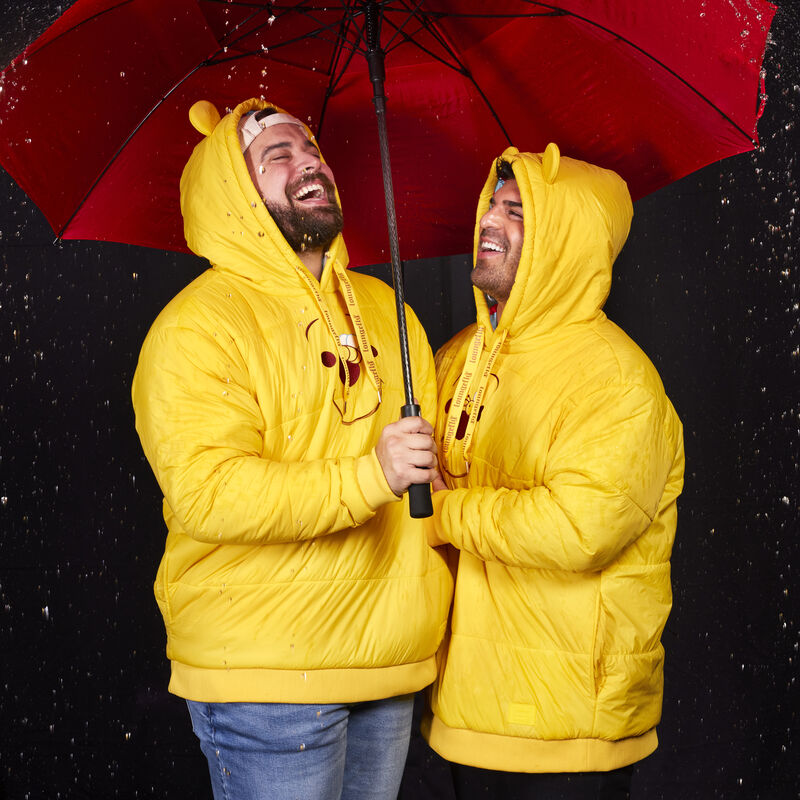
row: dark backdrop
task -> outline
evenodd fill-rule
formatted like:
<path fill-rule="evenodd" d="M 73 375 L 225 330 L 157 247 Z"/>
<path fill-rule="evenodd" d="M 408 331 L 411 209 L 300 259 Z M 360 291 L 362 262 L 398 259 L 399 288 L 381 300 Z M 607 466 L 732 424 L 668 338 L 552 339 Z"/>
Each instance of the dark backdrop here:
<path fill-rule="evenodd" d="M 768 101 L 758 151 L 716 164 L 636 203 L 633 233 L 618 262 L 608 311 L 650 354 L 685 425 L 687 472 L 673 562 L 675 606 L 663 638 L 667 653 L 665 704 L 658 751 L 638 767 L 635 799 L 772 798 L 800 798 L 798 730 L 798 514 L 800 434 L 800 300 L 796 246 L 800 15 L 795 4 L 782 2 L 766 57 Z M 70 242 L 56 244 L 43 216 L 5 173 L 0 171 L 0 798 L 209 798 L 206 771 L 181 700 L 168 695 L 163 627 L 150 589 L 165 538 L 159 493 L 134 433 L 129 388 L 140 345 L 151 321 L 170 298 L 204 268 L 198 259 L 123 245 Z M 467 257 L 408 264 L 408 295 L 436 347 L 471 318 Z M 61 4 L 7 1 L 0 9 L 0 61 L 4 65 L 56 17 Z M 422 799 L 451 797 L 445 765 L 414 735 L 401 796 Z M 475 165 L 476 198 L 488 165 Z"/>

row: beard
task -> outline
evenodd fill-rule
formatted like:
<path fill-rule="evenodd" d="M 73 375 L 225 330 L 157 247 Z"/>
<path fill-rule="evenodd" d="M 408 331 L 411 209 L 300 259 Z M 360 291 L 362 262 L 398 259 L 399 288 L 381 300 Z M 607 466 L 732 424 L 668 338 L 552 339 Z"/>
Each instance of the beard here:
<path fill-rule="evenodd" d="M 496 300 L 507 302 L 514 284 L 522 250 L 522 242 L 512 247 L 508 239 L 504 238 L 497 243 L 502 245 L 506 249 L 502 260 L 495 257 L 483 257 L 479 252 L 474 267 L 471 273 L 471 281 L 476 287 Z"/>
<path fill-rule="evenodd" d="M 299 253 L 309 250 L 325 250 L 343 229 L 343 218 L 341 210 L 335 200 L 335 190 L 332 184 L 324 174 L 318 173 L 312 176 L 306 176 L 286 187 L 287 205 L 270 204 L 265 201 L 267 209 L 280 232 L 294 251 Z M 330 205 L 326 207 L 298 208 L 292 197 L 303 183 L 318 182 L 323 185 Z"/>

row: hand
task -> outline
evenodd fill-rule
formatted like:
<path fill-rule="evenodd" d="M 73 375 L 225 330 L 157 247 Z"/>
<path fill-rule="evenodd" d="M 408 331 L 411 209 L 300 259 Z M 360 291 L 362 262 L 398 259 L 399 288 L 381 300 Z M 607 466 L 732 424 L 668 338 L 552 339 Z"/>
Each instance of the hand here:
<path fill-rule="evenodd" d="M 432 482 L 432 491 L 435 492 L 448 489 L 447 485 L 444 482 L 440 475 L 437 475 Z"/>
<path fill-rule="evenodd" d="M 407 417 L 388 425 L 383 429 L 375 449 L 376 454 L 390 488 L 398 496 L 405 492 L 412 483 L 429 483 L 439 477 L 437 466 L 437 449 L 432 437 L 433 429 L 429 422 L 420 417 Z"/>

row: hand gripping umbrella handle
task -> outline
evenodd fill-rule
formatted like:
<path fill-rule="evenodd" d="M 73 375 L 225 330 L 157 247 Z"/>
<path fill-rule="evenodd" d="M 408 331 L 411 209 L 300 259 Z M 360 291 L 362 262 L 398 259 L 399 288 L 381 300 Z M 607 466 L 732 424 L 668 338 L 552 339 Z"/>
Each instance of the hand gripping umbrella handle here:
<path fill-rule="evenodd" d="M 431 517 L 433 512 L 432 507 L 430 484 L 411 484 L 408 490 L 410 516 L 415 519 Z M 420 406 L 412 403 L 404 405 L 401 409 L 401 416 L 402 418 L 420 415 Z"/>

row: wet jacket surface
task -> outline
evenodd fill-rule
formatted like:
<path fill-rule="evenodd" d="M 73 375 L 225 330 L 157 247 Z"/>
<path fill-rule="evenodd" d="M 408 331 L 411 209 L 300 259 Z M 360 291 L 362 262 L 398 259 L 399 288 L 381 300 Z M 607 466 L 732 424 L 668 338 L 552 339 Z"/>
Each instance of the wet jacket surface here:
<path fill-rule="evenodd" d="M 392 290 L 376 278 L 346 272 L 347 254 L 341 235 L 332 244 L 319 282 L 307 271 L 275 227 L 247 173 L 236 132 L 240 114 L 267 104 L 249 100 L 224 117 L 196 148 L 180 182 L 188 246 L 213 265 L 169 303 L 156 320 L 142 348 L 132 390 L 137 431 L 163 493 L 168 535 L 154 590 L 166 627 L 172 693 L 199 701 L 352 702 L 415 692 L 435 677 L 434 655 L 443 635 L 453 581 L 441 555 L 427 546 L 421 522 L 409 518 L 406 500 L 394 496 L 373 451 L 383 426 L 398 419 L 404 396 Z M 433 416 L 436 395 L 433 361 L 422 327 L 409 310 L 409 335 L 416 390 L 424 415 Z"/>
<path fill-rule="evenodd" d="M 449 644 L 441 650 L 439 679 L 432 689 L 432 711 L 422 727 L 432 747 L 447 759 L 483 768 L 522 772 L 603 771 L 630 764 L 649 754 L 657 745 L 655 727 L 661 715 L 664 651 L 659 640 L 671 607 L 670 558 L 676 526 L 676 499 L 683 485 L 682 425 L 665 394 L 657 372 L 640 348 L 601 312 L 610 287 L 612 265 L 628 234 L 632 210 L 626 186 L 615 174 L 566 158 L 547 160 L 509 148 L 504 155 L 512 162 L 523 204 L 525 238 L 515 284 L 495 332 L 483 294 L 476 289 L 477 322 L 454 337 L 437 355 L 439 398 L 436 437 L 450 490 L 434 493 L 435 523 L 441 538 L 452 544 L 450 553 L 457 576 Z M 488 207 L 497 179 L 491 174 L 480 197 L 478 221 Z"/>

